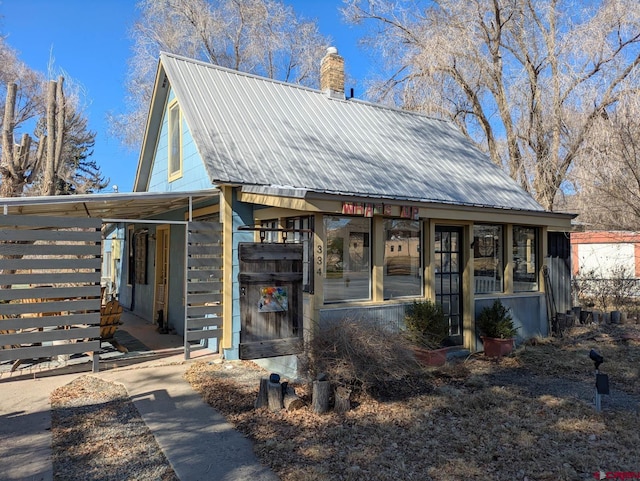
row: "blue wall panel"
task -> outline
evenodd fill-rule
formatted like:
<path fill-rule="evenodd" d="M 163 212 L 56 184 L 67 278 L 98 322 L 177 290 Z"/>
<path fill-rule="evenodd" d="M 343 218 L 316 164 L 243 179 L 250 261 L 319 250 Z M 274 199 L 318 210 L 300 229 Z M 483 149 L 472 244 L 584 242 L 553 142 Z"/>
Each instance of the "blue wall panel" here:
<path fill-rule="evenodd" d="M 232 203 L 233 215 L 233 253 L 232 288 L 233 294 L 232 313 L 233 349 L 225 349 L 224 354 L 226 359 L 239 359 L 239 348 L 241 324 L 240 310 L 239 285 L 238 279 L 239 269 L 238 244 L 241 242 L 253 242 L 254 238 L 254 232 L 250 231 L 239 231 L 238 227 L 245 225 L 253 225 L 253 210 L 251 205 L 238 202 L 234 190 Z"/>
<path fill-rule="evenodd" d="M 548 336 L 548 332 L 546 304 L 543 294 L 538 294 L 534 295 L 499 297 L 504 306 L 510 308 L 515 327 L 518 328 L 516 339 L 517 344 L 527 339 L 538 336 Z M 482 309 L 492 305 L 496 298 L 475 298 L 475 309 L 476 319 Z M 478 333 L 476 333 L 476 350 L 483 350 L 483 346 Z"/>
<path fill-rule="evenodd" d="M 185 226 L 181 225 L 171 225 L 170 229 L 169 276 L 168 310 L 167 314 L 170 328 L 174 328 L 180 336 L 184 334 L 184 288 L 185 278 L 184 274 L 185 264 Z"/>
<path fill-rule="evenodd" d="M 184 117 L 182 119 L 182 139 L 183 157 L 182 176 L 170 182 L 168 180 L 168 118 L 166 105 L 161 125 L 161 130 L 151 170 L 148 191 L 157 192 L 172 192 L 210 189 L 212 186 L 199 153 L 193 140 L 191 133 Z M 172 91 L 169 96 L 167 105 L 171 102 L 174 96 Z"/>

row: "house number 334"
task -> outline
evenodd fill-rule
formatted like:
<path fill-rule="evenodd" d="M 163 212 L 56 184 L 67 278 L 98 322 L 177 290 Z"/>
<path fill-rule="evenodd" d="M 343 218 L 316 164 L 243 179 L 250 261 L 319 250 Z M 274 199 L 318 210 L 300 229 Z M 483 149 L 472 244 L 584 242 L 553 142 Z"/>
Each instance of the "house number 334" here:
<path fill-rule="evenodd" d="M 319 244 L 317 247 L 317 254 L 319 254 L 316 258 L 316 263 L 318 266 L 322 266 L 323 262 L 323 254 L 322 256 L 323 251 L 323 247 Z M 322 268 L 318 267 L 317 271 L 317 275 L 322 275 Z"/>

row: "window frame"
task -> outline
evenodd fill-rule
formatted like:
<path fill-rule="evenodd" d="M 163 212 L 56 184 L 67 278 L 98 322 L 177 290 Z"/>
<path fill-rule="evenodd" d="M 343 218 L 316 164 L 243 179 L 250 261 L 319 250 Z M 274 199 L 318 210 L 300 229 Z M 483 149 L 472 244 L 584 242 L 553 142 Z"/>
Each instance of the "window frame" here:
<path fill-rule="evenodd" d="M 135 234 L 135 226 L 129 225 L 127 228 L 127 279 L 127 285 L 131 286 L 135 284 L 135 246 L 134 242 Z"/>
<path fill-rule="evenodd" d="M 265 219 L 260 221 L 260 227 L 264 229 L 261 233 L 261 242 L 272 243 L 276 243 L 280 242 L 280 233 L 278 229 L 280 228 L 280 224 L 279 219 L 275 218 Z"/>
<path fill-rule="evenodd" d="M 314 277 L 312 261 L 313 259 L 313 228 L 314 216 L 297 216 L 285 218 L 284 225 L 287 230 L 293 230 L 293 232 L 287 234 L 285 242 L 292 243 L 302 243 L 304 251 L 303 254 L 303 292 L 314 294 Z M 305 232 L 301 232 L 298 230 L 305 230 Z"/>
<path fill-rule="evenodd" d="M 183 176 L 183 150 L 182 127 L 182 112 L 176 98 L 168 104 L 167 125 L 168 144 L 167 159 L 167 163 L 168 181 L 171 182 Z M 177 138 L 178 146 L 176 152 L 174 144 L 176 135 L 175 129 L 177 129 Z M 177 155 L 177 160 L 173 157 Z"/>
<path fill-rule="evenodd" d="M 506 251 L 505 247 L 506 235 L 506 226 L 503 224 L 487 223 L 476 223 L 473 227 L 473 253 L 474 287 L 473 291 L 474 295 L 486 295 L 506 292 L 505 279 Z M 476 276 L 476 259 L 497 259 L 498 264 L 495 273 L 500 277 L 495 277 L 497 288 L 480 292 L 477 290 L 478 284 L 475 280 Z M 485 256 L 476 257 L 476 253 L 480 254 L 480 250 L 482 246 L 480 246 L 476 232 L 476 227 L 495 227 L 500 229 L 498 246 L 500 249 L 498 256 L 494 255 L 493 257 Z"/>
<path fill-rule="evenodd" d="M 534 226 L 520 225 L 512 225 L 512 250 L 511 261 L 513 265 L 512 271 L 513 293 L 530 292 L 540 292 L 540 287 L 539 271 L 540 269 L 540 257 L 539 252 L 541 238 L 540 229 Z M 517 261 L 517 257 L 523 247 L 516 244 L 517 240 L 517 229 L 528 230 L 533 231 L 533 237 L 534 243 L 533 247 L 528 249 L 528 253 L 533 257 L 533 269 L 530 275 L 533 280 L 527 280 L 523 281 L 519 279 L 519 275 L 517 272 L 519 268 L 519 264 Z M 518 283 L 522 284 L 528 282 L 534 285 L 529 289 L 517 289 Z M 529 260 L 525 259 L 525 265 L 530 264 Z M 523 248 L 527 251 L 527 246 Z"/>
<path fill-rule="evenodd" d="M 325 235 L 325 249 L 323 272 L 323 304 L 329 304 L 372 301 L 373 295 L 372 290 L 373 282 L 373 274 L 372 270 L 373 254 L 372 244 L 373 236 L 373 228 L 371 219 L 366 217 L 335 215 L 328 214 L 323 216 L 323 227 Z M 345 237 L 341 236 L 342 242 L 336 243 L 342 246 L 342 252 L 330 255 L 338 255 L 338 260 L 334 265 L 341 264 L 341 270 L 332 270 L 329 278 L 329 258 L 330 252 L 328 222 L 333 221 L 338 222 L 345 221 L 366 222 L 366 231 L 348 230 L 348 234 L 363 234 L 361 240 L 354 237 L 355 241 L 348 240 L 345 248 Z M 345 266 L 350 266 L 352 261 L 350 255 L 352 250 L 357 250 L 356 245 L 361 245 L 361 249 L 366 252 L 366 261 L 363 256 L 363 269 L 357 270 L 345 270 Z M 353 288 L 350 284 L 354 279 L 358 280 L 358 274 L 366 274 L 367 296 L 352 296 Z M 345 295 L 329 298 L 326 294 L 330 291 L 329 287 L 333 287 L 337 292 L 341 292 Z M 339 282 L 330 282 L 330 278 L 334 280 L 343 279 L 342 288 L 335 289 Z M 335 231 L 341 230 L 348 225 L 345 225 Z M 344 262 L 347 255 L 349 257 L 348 261 Z"/>
<path fill-rule="evenodd" d="M 424 230 L 424 222 L 417 220 L 412 220 L 401 218 L 390 218 L 384 218 L 382 225 L 384 248 L 383 250 L 382 269 L 383 300 L 406 298 L 422 298 L 424 295 L 424 281 L 423 277 L 424 261 L 423 256 Z M 409 264 L 409 276 L 416 275 L 417 282 L 412 283 L 412 286 L 417 287 L 417 292 L 413 292 L 403 295 L 393 295 L 390 286 L 394 276 L 389 274 L 388 257 L 399 257 L 408 256 L 410 260 L 410 264 L 413 264 L 411 253 L 410 239 L 417 239 L 417 265 L 414 272 L 413 266 Z M 411 227 L 417 227 L 417 235 L 413 236 L 404 236 L 400 239 L 390 239 L 388 233 L 393 230 L 402 232 L 403 228 L 396 226 L 389 227 L 391 223 L 397 223 L 399 222 L 411 223 Z M 407 242 L 407 253 L 402 248 L 402 242 Z M 395 267 L 402 270 L 405 266 L 398 265 Z M 405 231 L 411 230 L 408 225 L 404 230 Z"/>

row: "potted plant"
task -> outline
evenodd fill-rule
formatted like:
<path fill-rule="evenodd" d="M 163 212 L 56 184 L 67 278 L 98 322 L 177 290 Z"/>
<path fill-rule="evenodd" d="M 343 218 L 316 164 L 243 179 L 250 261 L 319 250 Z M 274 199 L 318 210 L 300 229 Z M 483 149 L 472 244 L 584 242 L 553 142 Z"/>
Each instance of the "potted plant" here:
<path fill-rule="evenodd" d="M 407 309 L 405 315 L 405 324 L 407 336 L 414 345 L 414 352 L 417 360 L 424 364 L 434 366 L 444 365 L 446 361 L 446 351 L 445 342 L 449 335 L 449 323 L 448 318 L 444 313 L 442 306 L 430 300 L 423 301 L 414 301 Z"/>
<path fill-rule="evenodd" d="M 513 320 L 509 308 L 505 307 L 500 300 L 495 300 L 492 305 L 482 309 L 476 321 L 484 347 L 484 352 L 487 357 L 500 357 L 509 354 L 513 349 L 517 330 L 514 326 Z"/>

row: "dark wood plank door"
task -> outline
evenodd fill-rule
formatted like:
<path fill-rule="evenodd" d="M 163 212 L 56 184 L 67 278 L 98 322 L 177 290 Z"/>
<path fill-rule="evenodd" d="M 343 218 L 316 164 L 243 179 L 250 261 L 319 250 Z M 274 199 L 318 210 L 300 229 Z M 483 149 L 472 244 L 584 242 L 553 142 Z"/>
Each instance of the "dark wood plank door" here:
<path fill-rule="evenodd" d="M 254 359 L 272 357 L 300 353 L 302 346 L 302 310 L 303 248 L 302 244 L 250 243 L 240 243 L 238 249 L 240 264 L 239 274 L 241 327 L 240 338 L 240 359 Z"/>

